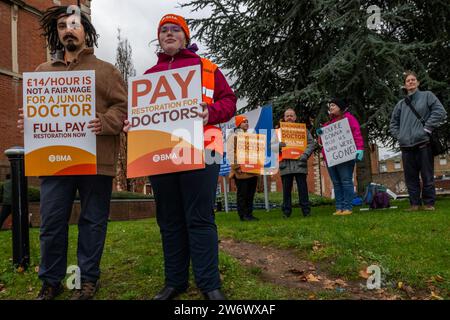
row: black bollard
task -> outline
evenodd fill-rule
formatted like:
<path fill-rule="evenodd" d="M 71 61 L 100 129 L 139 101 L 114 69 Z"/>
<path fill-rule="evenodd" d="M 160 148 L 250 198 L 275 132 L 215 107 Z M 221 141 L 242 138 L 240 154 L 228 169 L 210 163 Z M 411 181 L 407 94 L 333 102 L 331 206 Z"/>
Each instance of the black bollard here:
<path fill-rule="evenodd" d="M 29 225 L 28 202 L 28 193 L 27 180 L 25 176 L 24 163 L 24 151 L 23 147 L 14 147 L 5 151 L 5 155 L 8 157 L 11 164 L 12 199 L 12 215 L 13 256 L 13 264 L 18 268 L 27 269 L 30 261 L 29 238 Z"/>

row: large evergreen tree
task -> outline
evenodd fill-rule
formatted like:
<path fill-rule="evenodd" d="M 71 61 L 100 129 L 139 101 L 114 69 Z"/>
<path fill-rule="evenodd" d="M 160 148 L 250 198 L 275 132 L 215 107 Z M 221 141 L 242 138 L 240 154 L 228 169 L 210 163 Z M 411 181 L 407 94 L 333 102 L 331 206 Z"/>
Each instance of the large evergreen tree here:
<path fill-rule="evenodd" d="M 189 21 L 196 32 L 196 37 L 208 46 L 210 56 L 236 79 L 234 88 L 239 96 L 249 99 L 249 109 L 270 101 L 275 105 L 275 121 L 279 119 L 286 106 L 294 107 L 305 122 L 312 118 L 317 127 L 326 120 L 326 102 L 332 96 L 347 97 L 352 111 L 360 121 L 366 144 L 365 162 L 358 164 L 358 176 L 360 192 L 371 179 L 371 162 L 368 142 L 385 141 L 393 142 L 387 130 L 394 104 L 401 98 L 400 91 L 403 80 L 403 72 L 407 69 L 413 69 L 418 72 L 425 88 L 432 90 L 448 105 L 449 99 L 450 62 L 449 29 L 450 6 L 448 1 L 400 1 L 310 0 L 301 1 L 293 0 L 267 1 L 251 0 L 194 0 L 185 5 L 196 11 L 209 7 L 213 10 L 211 17 Z M 376 30 L 370 28 L 373 14 L 366 9 L 373 5 L 379 6 L 381 13 L 381 22 Z"/>

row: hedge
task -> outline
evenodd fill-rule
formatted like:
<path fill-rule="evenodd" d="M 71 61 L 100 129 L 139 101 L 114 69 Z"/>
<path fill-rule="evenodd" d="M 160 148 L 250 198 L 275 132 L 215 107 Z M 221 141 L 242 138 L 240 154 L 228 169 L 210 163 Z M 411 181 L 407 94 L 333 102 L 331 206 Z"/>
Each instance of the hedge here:
<path fill-rule="evenodd" d="M 154 199 L 154 197 L 150 195 L 145 195 L 145 194 L 129 192 L 122 191 L 120 192 L 113 192 L 112 195 L 112 199 Z M 40 200 L 40 189 L 35 187 L 28 187 L 28 201 L 31 202 L 39 202 Z M 0 202 L 3 202 L 3 182 L 0 182 Z M 75 199 L 79 199 L 78 193 Z"/>

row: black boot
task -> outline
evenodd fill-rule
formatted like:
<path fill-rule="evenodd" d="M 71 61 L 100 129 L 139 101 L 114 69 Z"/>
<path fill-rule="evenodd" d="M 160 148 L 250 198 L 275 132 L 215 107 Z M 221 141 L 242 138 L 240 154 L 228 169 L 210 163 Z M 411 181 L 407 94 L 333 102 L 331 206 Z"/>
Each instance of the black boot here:
<path fill-rule="evenodd" d="M 217 289 L 206 293 L 204 293 L 204 296 L 206 300 L 227 300 L 227 299 L 223 293 L 222 293 L 220 289 Z"/>
<path fill-rule="evenodd" d="M 154 296 L 153 300 L 173 300 L 182 293 L 180 292 L 174 288 L 173 287 L 165 286 L 159 293 Z"/>
<path fill-rule="evenodd" d="M 311 215 L 311 211 L 309 210 L 303 210 L 302 212 L 304 217 L 310 217 Z"/>
<path fill-rule="evenodd" d="M 259 221 L 259 219 L 250 214 L 251 215 L 246 215 L 242 218 L 244 218 L 244 221 Z"/>
<path fill-rule="evenodd" d="M 53 300 L 58 296 L 63 293 L 64 289 L 64 288 L 60 282 L 57 286 L 52 286 L 48 283 L 44 282 L 40 291 L 36 299 L 37 300 Z"/>

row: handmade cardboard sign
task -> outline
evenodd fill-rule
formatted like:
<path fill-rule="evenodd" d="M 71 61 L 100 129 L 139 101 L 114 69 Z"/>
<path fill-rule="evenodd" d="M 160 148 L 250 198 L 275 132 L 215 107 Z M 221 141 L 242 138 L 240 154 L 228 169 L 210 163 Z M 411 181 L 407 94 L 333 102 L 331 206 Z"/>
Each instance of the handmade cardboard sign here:
<path fill-rule="evenodd" d="M 323 128 L 323 132 L 321 138 L 327 162 L 328 167 L 332 167 L 345 162 L 355 159 L 357 150 L 351 129 L 347 118 L 344 119 L 331 124 Z"/>

